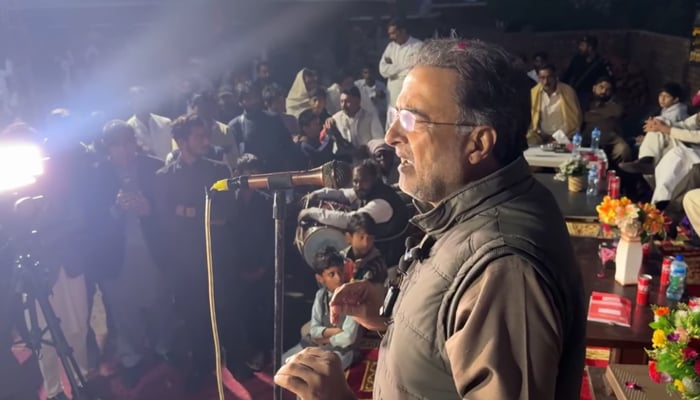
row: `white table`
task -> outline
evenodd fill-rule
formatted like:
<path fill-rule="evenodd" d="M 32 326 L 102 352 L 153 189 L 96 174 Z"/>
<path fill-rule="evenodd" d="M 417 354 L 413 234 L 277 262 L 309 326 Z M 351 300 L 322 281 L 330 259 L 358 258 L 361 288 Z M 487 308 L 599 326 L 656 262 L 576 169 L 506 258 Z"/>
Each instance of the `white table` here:
<path fill-rule="evenodd" d="M 524 157 L 530 166 L 535 167 L 558 168 L 563 163 L 572 158 L 572 153 L 558 153 L 550 151 L 544 151 L 538 145 L 527 149 L 524 153 Z M 581 148 L 581 152 L 590 152 L 590 148 Z M 604 153 L 600 155 L 603 156 Z"/>

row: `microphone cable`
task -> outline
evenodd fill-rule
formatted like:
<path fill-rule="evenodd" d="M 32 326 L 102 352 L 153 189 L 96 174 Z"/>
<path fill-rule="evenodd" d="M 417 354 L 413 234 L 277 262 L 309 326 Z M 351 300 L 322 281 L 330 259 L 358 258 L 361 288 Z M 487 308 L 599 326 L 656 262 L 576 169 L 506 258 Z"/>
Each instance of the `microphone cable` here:
<path fill-rule="evenodd" d="M 208 189 L 205 189 L 205 196 L 206 196 L 204 217 L 205 219 L 205 241 L 207 268 L 208 284 L 208 291 L 211 325 L 213 336 L 215 359 L 215 372 L 217 384 L 218 396 L 219 400 L 225 400 L 223 385 L 221 358 L 221 351 L 215 307 L 214 286 L 213 263 L 212 243 L 211 234 L 211 211 L 212 199 Z"/>

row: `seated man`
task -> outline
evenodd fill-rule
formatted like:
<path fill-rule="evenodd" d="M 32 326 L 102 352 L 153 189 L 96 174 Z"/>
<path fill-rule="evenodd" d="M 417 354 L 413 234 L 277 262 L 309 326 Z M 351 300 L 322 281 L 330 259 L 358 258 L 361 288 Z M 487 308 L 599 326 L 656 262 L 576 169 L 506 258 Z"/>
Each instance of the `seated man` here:
<path fill-rule="evenodd" d="M 555 67 L 551 65 L 546 65 L 538 69 L 539 83 L 531 89 L 531 124 L 527 134 L 528 144 L 537 145 L 553 141 L 552 135 L 558 130 L 562 130 L 568 137 L 572 137 L 581 127 L 581 109 L 575 91 L 569 85 L 558 81 Z"/>
<path fill-rule="evenodd" d="M 700 163 L 700 122 L 698 118 L 699 114 L 695 114 L 676 126 L 670 126 L 657 119 L 649 120 L 645 128 L 665 136 L 669 142 L 673 141 L 674 145 L 662 156 L 654 170 L 655 187 L 652 202 L 657 203 L 671 200 L 676 187 L 683 178 L 687 176 L 695 164 Z"/>
<path fill-rule="evenodd" d="M 583 121 L 583 141 L 584 146 L 589 146 L 591 141 L 591 133 L 596 127 L 600 129 L 601 135 L 599 143 L 601 149 L 605 151 L 610 164 L 613 168 L 620 163 L 627 161 L 631 158 L 631 149 L 622 136 L 621 122 L 623 113 L 623 107 L 613 98 L 613 80 L 608 76 L 603 76 L 597 79 L 592 89 L 593 97 L 585 109 Z"/>
<path fill-rule="evenodd" d="M 314 168 L 322 165 L 334 159 L 333 148 L 331 137 L 327 135 L 321 140 L 322 121 L 310 108 L 300 113 L 298 121 L 300 134 L 297 140 L 298 146 L 308 161 L 307 168 Z"/>
<path fill-rule="evenodd" d="M 336 249 L 329 247 L 317 253 L 313 267 L 317 282 L 321 287 L 317 292 L 313 303 L 309 334 L 302 337 L 300 343 L 288 350 L 282 357 L 283 361 L 306 348 L 316 346 L 333 351 L 340 357 L 343 369 L 349 368 L 354 360 L 356 352 L 354 347 L 360 328 L 358 323 L 351 317 L 342 317 L 337 325 L 331 325 L 330 320 L 330 312 L 329 305 L 333 292 L 344 283 L 343 269 L 344 258 Z"/>
<path fill-rule="evenodd" d="M 663 133 L 652 130 L 654 126 L 647 121 L 644 127 L 646 135 L 642 136 L 642 140 L 639 150 L 638 160 L 621 164 L 619 168 L 628 173 L 650 175 L 654 173 L 654 168 L 664 154 L 672 147 L 676 145 L 678 141 Z M 653 118 L 673 127 L 687 118 L 687 106 L 679 101 L 683 92 L 681 86 L 676 83 L 672 82 L 666 84 L 659 93 L 658 100 L 661 110 L 661 114 Z"/>
<path fill-rule="evenodd" d="M 312 208 L 302 210 L 298 216 L 299 221 L 310 219 L 345 231 L 353 215 L 357 213 L 366 213 L 371 216 L 377 225 L 377 244 L 381 252 L 390 263 L 396 262 L 401 253 L 401 249 L 396 253 L 396 241 L 398 241 L 398 247 L 402 248 L 401 236 L 408 224 L 409 214 L 407 206 L 393 189 L 382 182 L 379 176 L 379 169 L 375 162 L 367 158 L 353 168 L 353 188 L 343 189 L 320 189 L 311 194 L 312 198 L 320 198 L 334 201 L 352 206 L 355 210 L 350 212 Z"/>
<path fill-rule="evenodd" d="M 686 193 L 683 199 L 683 207 L 690 222 L 693 228 L 696 233 L 700 232 L 700 189 L 695 189 Z"/>
<path fill-rule="evenodd" d="M 367 110 L 362 107 L 361 100 L 361 93 L 357 87 L 353 86 L 348 89 L 343 89 L 340 95 L 340 104 L 341 110 L 335 113 L 331 118 L 325 122 L 325 127 L 328 129 L 335 127 L 346 141 L 357 147 L 367 144 L 371 139 L 383 139 L 385 131 L 381 124 L 377 115 L 373 110 Z"/>
<path fill-rule="evenodd" d="M 384 284 L 387 278 L 387 265 L 379 250 L 375 246 L 376 224 L 372 217 L 365 213 L 356 213 L 351 218 L 346 231 L 346 239 L 349 245 L 343 252 L 346 259 L 346 277 L 348 281 L 361 280 L 368 280 L 375 283 Z"/>

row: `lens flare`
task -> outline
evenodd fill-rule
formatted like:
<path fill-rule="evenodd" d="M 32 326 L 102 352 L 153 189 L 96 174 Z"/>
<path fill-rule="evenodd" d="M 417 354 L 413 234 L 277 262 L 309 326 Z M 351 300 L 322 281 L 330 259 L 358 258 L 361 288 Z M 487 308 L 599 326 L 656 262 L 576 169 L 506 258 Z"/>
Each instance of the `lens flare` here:
<path fill-rule="evenodd" d="M 42 175 L 44 171 L 44 159 L 41 151 L 38 146 L 30 144 L 0 144 L 0 192 L 11 191 L 35 183 L 38 176 Z"/>

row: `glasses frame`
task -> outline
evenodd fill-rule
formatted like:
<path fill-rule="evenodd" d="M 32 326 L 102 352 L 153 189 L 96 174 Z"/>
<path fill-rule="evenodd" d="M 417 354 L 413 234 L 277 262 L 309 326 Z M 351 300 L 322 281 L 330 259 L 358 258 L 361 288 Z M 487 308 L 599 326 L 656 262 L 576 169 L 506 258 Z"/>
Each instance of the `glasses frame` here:
<path fill-rule="evenodd" d="M 479 125 L 464 123 L 442 122 L 427 121 L 418 119 L 415 113 L 406 109 L 399 109 L 395 107 L 388 107 L 388 118 L 389 126 L 393 125 L 397 120 L 401 128 L 407 131 L 414 131 L 417 124 L 422 124 L 430 126 L 449 126 L 461 128 L 466 127 L 474 128 Z M 409 130 L 409 121 L 402 121 L 402 115 L 410 116 L 406 118 L 411 118 L 412 122 Z"/>

